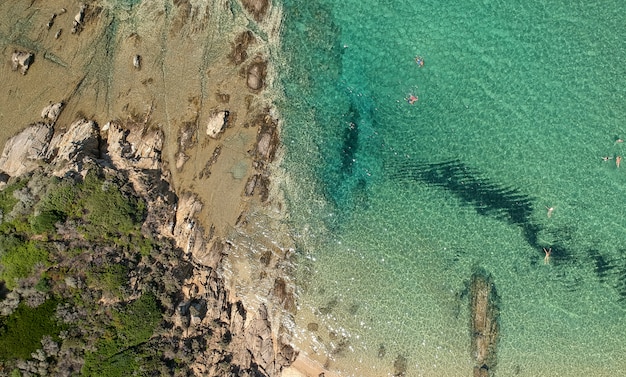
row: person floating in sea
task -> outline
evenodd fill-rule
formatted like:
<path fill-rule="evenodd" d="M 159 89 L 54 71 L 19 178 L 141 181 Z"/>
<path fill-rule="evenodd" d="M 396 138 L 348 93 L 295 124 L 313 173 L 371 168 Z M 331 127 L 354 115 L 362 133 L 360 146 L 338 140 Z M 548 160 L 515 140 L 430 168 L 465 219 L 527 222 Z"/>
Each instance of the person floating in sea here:
<path fill-rule="evenodd" d="M 415 59 L 416 64 L 417 64 L 420 68 L 424 66 L 424 59 L 420 56 L 416 56 Z"/>
<path fill-rule="evenodd" d="M 546 265 L 550 263 L 550 259 L 552 250 L 551 248 L 543 248 L 543 250 L 545 254 L 544 260 L 544 264 L 546 264 Z"/>
<path fill-rule="evenodd" d="M 622 157 L 620 156 L 616 156 L 615 160 L 616 164 L 616 167 L 619 168 L 621 163 Z"/>
<path fill-rule="evenodd" d="M 547 207 L 546 205 L 547 213 L 547 217 L 550 218 L 551 218 L 553 212 L 555 208 L 553 207 Z"/>
<path fill-rule="evenodd" d="M 605 156 L 601 158 L 603 159 L 602 160 L 605 162 L 609 161 L 610 160 L 614 158 L 611 156 Z"/>
<path fill-rule="evenodd" d="M 410 94 L 406 99 L 408 103 L 412 105 L 416 102 L 418 101 L 418 97 L 412 94 Z"/>

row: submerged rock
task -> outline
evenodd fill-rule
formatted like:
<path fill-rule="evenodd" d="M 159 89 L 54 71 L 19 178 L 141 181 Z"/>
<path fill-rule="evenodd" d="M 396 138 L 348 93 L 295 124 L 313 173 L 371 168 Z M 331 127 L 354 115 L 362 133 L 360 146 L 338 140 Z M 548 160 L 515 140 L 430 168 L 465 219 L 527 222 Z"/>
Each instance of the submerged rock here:
<path fill-rule="evenodd" d="M 247 74 L 247 85 L 251 90 L 257 91 L 263 88 L 265 81 L 267 62 L 266 62 L 258 58 L 248 67 Z"/>
<path fill-rule="evenodd" d="M 12 56 L 12 70 L 15 71 L 19 69 L 23 76 L 26 74 L 30 66 L 34 61 L 34 54 L 29 52 L 15 50 Z"/>
<path fill-rule="evenodd" d="M 472 354 L 475 364 L 473 374 L 476 377 L 487 377 L 491 376 L 496 365 L 496 348 L 498 337 L 499 328 L 498 321 L 498 310 L 497 306 L 498 298 L 492 279 L 485 271 L 479 271 L 473 274 L 470 286 L 471 299 L 470 300 L 470 305 L 472 320 Z"/>
<path fill-rule="evenodd" d="M 270 4 L 269 0 L 243 0 L 242 3 L 244 7 L 247 11 L 251 13 L 257 23 L 262 20 L 266 14 Z"/>
<path fill-rule="evenodd" d="M 242 63 L 247 59 L 248 55 L 247 50 L 250 45 L 256 42 L 254 35 L 251 31 L 248 30 L 238 35 L 235 41 L 232 45 L 232 49 L 230 55 L 229 53 L 229 58 L 233 64 L 238 65 Z"/>

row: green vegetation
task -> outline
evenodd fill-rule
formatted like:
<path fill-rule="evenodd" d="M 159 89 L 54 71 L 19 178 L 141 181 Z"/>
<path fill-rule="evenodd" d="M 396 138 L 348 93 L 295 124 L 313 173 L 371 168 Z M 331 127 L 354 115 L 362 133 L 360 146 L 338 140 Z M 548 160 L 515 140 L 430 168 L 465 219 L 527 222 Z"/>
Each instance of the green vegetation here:
<path fill-rule="evenodd" d="M 67 219 L 80 220 L 82 233 L 86 238 L 94 240 L 103 238 L 108 239 L 118 239 L 122 236 L 137 233 L 145 215 L 145 202 L 122 192 L 120 185 L 111 180 L 104 179 L 91 169 L 83 181 L 78 183 L 67 180 L 60 180 L 51 186 L 47 194 L 38 205 L 39 215 L 30 220 L 34 232 L 40 234 L 39 230 L 54 230 L 54 223 Z"/>
<path fill-rule="evenodd" d="M 49 300 L 35 308 L 30 308 L 22 303 L 12 315 L 2 318 L 0 330 L 0 360 L 23 359 L 28 359 L 31 353 L 41 347 L 40 341 L 44 335 L 48 335 L 56 337 L 63 328 L 57 324 L 54 318 L 54 314 L 57 304 L 56 300 Z"/>
<path fill-rule="evenodd" d="M 33 232 L 37 234 L 45 234 L 53 232 L 55 229 L 55 224 L 64 221 L 66 218 L 66 214 L 60 211 L 56 210 L 47 210 L 42 212 L 36 216 L 32 216 L 29 220 Z"/>
<path fill-rule="evenodd" d="M 91 226 L 89 230 L 103 232 L 108 235 L 127 234 L 137 230 L 143 220 L 145 209 L 145 204 L 141 201 L 133 197 L 125 197 L 116 185 L 101 181 L 93 175 L 88 174 L 83 185 L 83 196 L 81 199 L 81 204 L 87 211 L 87 218 L 88 222 Z"/>
<path fill-rule="evenodd" d="M 12 236 L 0 236 L 0 250 L 2 253 L 0 256 L 0 263 L 3 267 L 0 271 L 0 279 L 4 280 L 8 289 L 14 289 L 18 279 L 25 278 L 29 276 L 33 271 L 35 266 L 39 264 L 46 265 L 48 261 L 48 252 L 41 244 L 34 241 L 23 241 L 16 237 Z"/>
<path fill-rule="evenodd" d="M 87 355 L 82 373 L 86 376 L 124 376 L 137 369 L 142 352 L 141 346 L 150 339 L 155 329 L 161 320 L 161 311 L 153 294 L 144 294 L 137 300 L 128 305 L 123 311 L 114 314 L 110 329 L 99 343 L 97 351 Z"/>
<path fill-rule="evenodd" d="M 84 179 L 68 177 L 60 178 L 49 177 L 45 171 L 35 172 L 29 177 L 9 184 L 0 194 L 0 278 L 11 292 L 10 297 L 0 303 L 4 312 L 13 314 L 0 317 L 0 374 L 19 375 L 27 372 L 23 363 L 17 363 L 18 359 L 33 361 L 32 353 L 37 351 L 37 367 L 49 375 L 66 374 L 92 376 L 172 375 L 176 369 L 185 369 L 185 363 L 172 362 L 171 355 L 184 361 L 187 350 L 174 348 L 171 342 L 163 340 L 165 331 L 157 331 L 162 324 L 162 312 L 174 310 L 176 293 L 181 290 L 181 278 L 165 266 L 180 258 L 180 252 L 172 243 L 142 233 L 141 227 L 147 212 L 145 202 L 136 195 L 122 173 L 109 174 L 96 166 L 91 166 Z"/>
<path fill-rule="evenodd" d="M 128 268 L 120 264 L 113 264 L 102 267 L 93 269 L 86 271 L 87 279 L 87 285 L 90 287 L 111 293 L 117 297 L 121 297 L 121 290 L 128 280 L 127 276 Z"/>
<path fill-rule="evenodd" d="M 3 215 L 8 214 L 13 208 L 18 201 L 18 199 L 13 196 L 14 192 L 26 186 L 28 180 L 21 180 L 9 185 L 3 189 L 0 193 L 0 209 Z"/>

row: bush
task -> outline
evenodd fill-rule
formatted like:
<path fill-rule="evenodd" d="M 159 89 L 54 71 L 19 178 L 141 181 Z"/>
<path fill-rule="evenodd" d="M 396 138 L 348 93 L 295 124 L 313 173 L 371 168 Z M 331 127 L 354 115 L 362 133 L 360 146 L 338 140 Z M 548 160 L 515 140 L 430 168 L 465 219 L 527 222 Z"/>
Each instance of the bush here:
<path fill-rule="evenodd" d="M 82 220 L 84 223 L 81 227 L 84 236 L 91 240 L 116 238 L 138 231 L 145 215 L 145 203 L 131 195 L 124 194 L 119 185 L 98 175 L 95 169 L 91 169 L 81 183 L 70 179 L 64 179 L 54 182 L 49 188 L 39 204 L 38 208 L 40 215 L 31 219 L 33 231 L 41 230 L 43 232 L 53 230 L 56 222 L 68 219 Z"/>
<path fill-rule="evenodd" d="M 82 371 L 84 376 L 124 376 L 129 375 L 139 367 L 138 360 L 143 357 L 139 351 L 142 345 L 150 339 L 161 320 L 161 311 L 154 294 L 148 292 L 127 306 L 122 311 L 113 314 L 113 319 L 109 334 L 105 334 L 100 341 L 96 352 L 86 355 L 85 364 Z"/>
<path fill-rule="evenodd" d="M 25 278 L 29 276 L 33 271 L 34 267 L 38 264 L 47 264 L 48 260 L 48 251 L 40 244 L 33 241 L 29 241 L 21 242 L 18 238 L 9 236 L 3 236 L 0 248 L 4 249 L 4 253 L 0 257 L 0 263 L 3 267 L 0 273 L 0 279 L 4 280 L 7 288 L 11 290 L 15 288 L 18 279 Z"/>
<path fill-rule="evenodd" d="M 119 297 L 121 296 L 121 287 L 126 284 L 128 280 L 127 276 L 128 268 L 120 264 L 113 264 L 100 268 L 86 271 L 87 275 L 87 283 L 90 287 L 103 290 L 104 291 L 110 293 L 114 296 Z"/>
<path fill-rule="evenodd" d="M 25 187 L 28 181 L 24 179 L 17 182 L 11 184 L 5 187 L 0 193 L 0 209 L 5 216 L 10 212 L 18 201 L 13 195 L 15 191 Z"/>
<path fill-rule="evenodd" d="M 65 221 L 67 216 L 64 212 L 56 210 L 47 210 L 42 212 L 36 216 L 31 216 L 30 220 L 30 224 L 33 232 L 37 234 L 49 233 L 55 231 L 55 224 L 59 222 Z"/>
<path fill-rule="evenodd" d="M 41 347 L 41 339 L 46 335 L 56 338 L 62 329 L 57 323 L 54 315 L 57 304 L 57 300 L 48 300 L 36 308 L 31 308 L 23 303 L 20 304 L 14 313 L 7 317 L 0 319 L 2 325 L 0 328 L 0 360 L 5 361 L 15 359 L 30 359 L 30 354 Z"/>

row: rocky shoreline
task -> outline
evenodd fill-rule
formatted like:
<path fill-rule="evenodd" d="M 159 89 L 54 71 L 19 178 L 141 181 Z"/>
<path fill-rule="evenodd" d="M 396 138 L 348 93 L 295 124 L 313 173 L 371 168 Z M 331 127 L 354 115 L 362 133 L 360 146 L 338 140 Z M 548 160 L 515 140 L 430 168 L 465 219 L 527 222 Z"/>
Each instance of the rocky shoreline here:
<path fill-rule="evenodd" d="M 272 110 L 270 65 L 272 38 L 277 38 L 281 12 L 265 0 L 243 0 L 240 9 L 219 1 L 201 6 L 185 0 L 157 4 L 146 2 L 126 8 L 95 1 L 81 3 L 56 1 L 26 3 L 8 2 L 0 6 L 0 10 L 13 19 L 10 30 L 0 30 L 5 55 L 11 63 L 7 90 L 0 103 L 7 111 L 0 120 L 4 124 L 29 124 L 41 112 L 41 118 L 7 141 L 0 163 L 4 185 L 37 172 L 47 177 L 84 177 L 95 168 L 123 177 L 132 187 L 133 192 L 147 203 L 147 213 L 141 229 L 144 234 L 172 240 L 180 252 L 180 260 L 160 266 L 182 277 L 174 309 L 167 312 L 168 332 L 162 335 L 193 359 L 189 367 L 195 375 L 276 376 L 297 357 L 284 324 L 286 314 L 295 309 L 294 289 L 284 271 L 290 252 L 289 247 L 260 239 L 262 253 L 245 250 L 252 258 L 245 262 L 253 272 L 247 275 L 233 273 L 233 262 L 227 260 L 231 254 L 255 247 L 254 235 L 247 229 L 258 215 L 270 218 L 280 211 L 281 205 L 272 193 L 271 167 L 279 148 L 279 123 Z M 236 291 L 242 283 L 256 282 L 260 299 L 248 300 Z M 129 274 L 131 286 L 141 291 L 140 265 Z M 28 20 L 18 31 L 18 20 Z M 246 28 L 252 23 L 256 31 Z"/>

